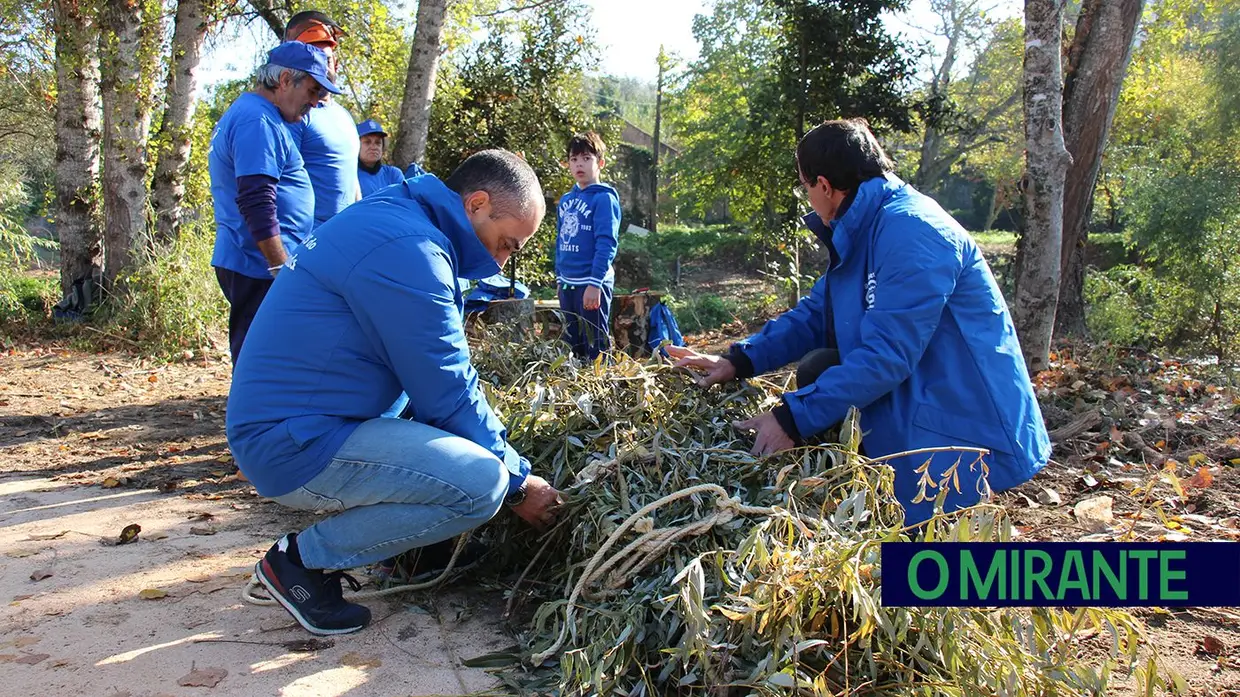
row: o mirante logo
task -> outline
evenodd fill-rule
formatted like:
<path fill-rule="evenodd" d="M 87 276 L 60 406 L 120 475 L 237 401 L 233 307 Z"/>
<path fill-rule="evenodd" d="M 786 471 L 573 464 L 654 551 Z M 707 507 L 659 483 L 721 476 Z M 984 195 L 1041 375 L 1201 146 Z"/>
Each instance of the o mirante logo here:
<path fill-rule="evenodd" d="M 882 605 L 896 607 L 928 606 L 992 607 L 1009 606 L 1170 606 L 1179 607 L 1240 605 L 1240 543 L 885 543 L 881 544 Z"/>

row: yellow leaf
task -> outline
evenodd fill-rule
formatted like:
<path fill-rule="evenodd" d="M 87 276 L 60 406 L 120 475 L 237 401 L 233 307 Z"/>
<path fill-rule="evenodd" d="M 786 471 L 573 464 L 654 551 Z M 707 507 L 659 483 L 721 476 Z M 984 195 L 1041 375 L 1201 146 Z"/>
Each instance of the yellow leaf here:
<path fill-rule="evenodd" d="M 746 613 L 736 612 L 736 611 L 721 607 L 719 610 L 724 616 L 733 621 L 741 621 L 747 616 Z"/>
<path fill-rule="evenodd" d="M 1198 465 L 1206 460 L 1206 456 L 1201 453 L 1195 453 L 1190 455 L 1188 459 L 1188 465 L 1191 467 L 1197 467 Z"/>
<path fill-rule="evenodd" d="M 113 488 L 117 487 L 121 484 L 118 479 L 111 477 L 107 477 L 101 484 L 102 488 Z"/>
<path fill-rule="evenodd" d="M 165 598 L 168 594 L 167 591 L 155 588 L 142 589 L 138 594 L 140 598 L 149 600 Z"/>

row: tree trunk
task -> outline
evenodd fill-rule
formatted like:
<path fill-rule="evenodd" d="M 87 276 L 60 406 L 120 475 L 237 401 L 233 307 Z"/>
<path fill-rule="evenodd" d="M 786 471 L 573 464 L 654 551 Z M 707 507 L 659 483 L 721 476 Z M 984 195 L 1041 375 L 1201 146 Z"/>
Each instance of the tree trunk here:
<path fill-rule="evenodd" d="M 1065 175 L 1071 159 L 1065 147 L 1062 126 L 1062 73 L 1060 51 L 1063 7 L 1058 0 L 1025 0 L 1024 104 L 1026 141 L 1026 223 L 1018 263 L 1012 312 L 1026 363 L 1031 374 L 1047 368 L 1060 281 L 1060 254 L 1062 238 Z"/>
<path fill-rule="evenodd" d="M 150 0 L 105 0 L 101 10 L 101 87 L 104 122 L 103 155 L 103 186 L 105 251 L 104 282 L 109 289 L 132 265 L 135 247 L 147 243 L 148 174 L 147 153 L 151 106 L 154 96 L 151 86 L 158 50 L 162 12 L 160 5 Z"/>
<path fill-rule="evenodd" d="M 99 78 L 96 47 L 97 28 L 91 8 L 76 0 L 57 0 L 54 4 L 56 78 L 57 82 L 55 187 L 56 209 L 55 220 L 60 244 L 62 292 L 68 290 L 74 281 L 100 273 L 103 261 L 102 238 L 97 225 L 97 189 L 99 170 L 100 113 L 98 104 Z"/>
<path fill-rule="evenodd" d="M 661 44 L 658 59 L 658 69 L 654 131 L 652 135 L 653 141 L 653 147 L 650 188 L 651 206 L 649 220 L 650 232 L 657 232 L 659 167 L 661 138 L 661 123 L 664 74 L 667 58 Z"/>
<path fill-rule="evenodd" d="M 419 0 L 416 25 L 407 73 L 404 97 L 401 106 L 399 129 L 393 150 L 393 159 L 397 166 L 403 169 L 413 162 L 421 162 L 425 156 L 440 48 L 447 7 L 447 0 Z"/>
<path fill-rule="evenodd" d="M 1065 144 L 1074 161 L 1067 171 L 1064 196 L 1064 217 L 1061 255 L 1062 273 L 1056 323 L 1056 334 L 1083 334 L 1085 330 L 1085 311 L 1083 295 L 1084 269 L 1084 252 L 1095 191 L 1104 151 L 1145 0 L 1084 0 L 1069 55 L 1065 78 L 1063 111 Z"/>
<path fill-rule="evenodd" d="M 158 148 L 158 158 L 152 182 L 152 201 L 156 219 L 156 240 L 166 243 L 176 239 L 182 215 L 181 206 L 185 191 L 185 176 L 191 148 L 191 124 L 194 108 L 194 93 L 196 89 L 196 73 L 202 54 L 203 43 L 211 20 L 201 0 L 178 0 L 170 58 L 165 88 L 166 104 L 159 132 L 155 140 Z"/>

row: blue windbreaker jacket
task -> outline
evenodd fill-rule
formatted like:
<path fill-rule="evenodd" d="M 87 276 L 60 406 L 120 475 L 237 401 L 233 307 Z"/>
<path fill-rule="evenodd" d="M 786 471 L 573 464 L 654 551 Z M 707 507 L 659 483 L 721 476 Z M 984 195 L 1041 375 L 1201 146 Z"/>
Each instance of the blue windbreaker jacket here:
<path fill-rule="evenodd" d="M 515 490 L 529 473 L 529 463 L 506 442 L 506 430 L 486 401 L 471 362 L 462 317 L 464 299 L 458 278 L 479 279 L 498 273 L 501 269 L 477 238 L 459 196 L 430 174 L 384 189 L 340 212 L 295 248 L 260 307 L 246 339 L 246 351 L 236 364 L 227 407 L 226 432 L 236 463 L 262 496 L 277 497 L 303 486 L 323 470 L 358 424 L 385 413 L 403 391 L 410 396 L 411 418 L 477 443 L 502 459 L 510 473 L 510 490 Z"/>
<path fill-rule="evenodd" d="M 794 309 L 767 323 L 761 332 L 737 344 L 758 374 L 781 367 L 826 344 L 826 322 L 833 321 L 842 363 L 824 372 L 815 383 L 783 396 L 799 431 L 808 437 L 841 422 L 851 405 L 860 409 L 865 454 L 876 457 L 936 446 L 964 446 L 986 448 L 987 483 L 992 491 L 1001 491 L 1027 481 L 1048 462 L 1051 447 L 1006 304 L 987 264 L 973 239 L 936 203 L 892 175 L 861 183 L 849 208 L 827 228 L 815 213 L 804 220 L 832 252 L 829 269 Z M 977 503 L 982 497 L 975 454 L 946 453 L 903 456 L 887 462 L 895 469 L 895 489 L 910 525 L 930 518 L 938 488 L 923 485 L 922 467 L 930 460 L 925 475 L 938 484 L 958 460 L 959 493 L 953 483 L 944 505 L 947 511 Z"/>

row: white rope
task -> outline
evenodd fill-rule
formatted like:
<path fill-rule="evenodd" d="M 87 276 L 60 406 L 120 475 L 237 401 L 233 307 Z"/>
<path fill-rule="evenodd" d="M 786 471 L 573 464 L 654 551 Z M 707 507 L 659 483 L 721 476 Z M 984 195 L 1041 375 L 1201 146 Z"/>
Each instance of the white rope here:
<path fill-rule="evenodd" d="M 347 595 L 344 600 L 352 602 L 431 588 L 438 585 L 444 581 L 452 571 L 460 554 L 464 548 L 469 535 L 460 535 L 448 564 L 439 576 L 431 580 L 415 584 L 399 585 L 384 589 L 358 592 Z M 252 574 L 250 579 L 241 592 L 241 598 L 248 603 L 261 606 L 276 605 L 276 601 L 270 597 L 254 595 L 254 591 L 262 587 L 256 574 Z"/>

